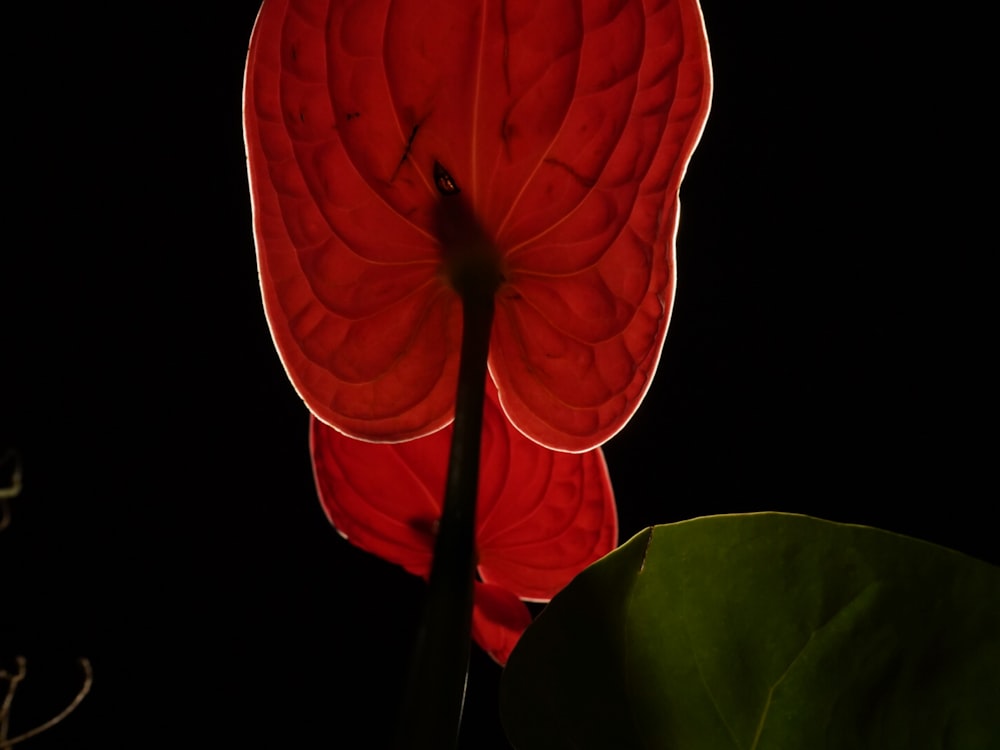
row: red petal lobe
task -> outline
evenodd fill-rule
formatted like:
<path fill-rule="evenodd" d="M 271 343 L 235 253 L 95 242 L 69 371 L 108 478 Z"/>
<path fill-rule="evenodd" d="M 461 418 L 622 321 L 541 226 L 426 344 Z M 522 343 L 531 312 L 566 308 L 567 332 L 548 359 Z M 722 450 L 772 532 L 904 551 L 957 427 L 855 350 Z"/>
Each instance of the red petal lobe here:
<path fill-rule="evenodd" d="M 472 628 L 472 637 L 480 647 L 501 665 L 505 665 L 512 651 L 524 630 L 531 624 L 532 618 L 527 606 L 511 593 L 498 586 L 476 582 L 474 592 L 474 604 Z"/>

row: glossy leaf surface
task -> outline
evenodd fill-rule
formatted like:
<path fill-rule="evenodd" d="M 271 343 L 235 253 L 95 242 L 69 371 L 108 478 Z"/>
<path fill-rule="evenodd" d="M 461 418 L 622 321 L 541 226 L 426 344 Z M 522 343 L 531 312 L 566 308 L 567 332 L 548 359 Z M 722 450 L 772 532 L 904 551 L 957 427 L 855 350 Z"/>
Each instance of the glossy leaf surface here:
<path fill-rule="evenodd" d="M 532 0 L 265 0 L 251 40 L 245 83 L 245 130 L 260 275 L 268 321 L 284 365 L 301 396 L 320 419 L 348 435 L 374 441 L 399 441 L 431 433 L 452 419 L 461 321 L 460 303 L 453 287 L 456 264 L 471 254 L 488 256 L 501 277 L 489 367 L 506 412 L 521 431 L 544 445 L 571 451 L 587 451 L 623 427 L 645 394 L 657 364 L 672 304 L 678 186 L 709 109 L 710 69 L 704 28 L 697 0 L 565 0 L 543 3 Z M 457 223 L 442 210 L 442 193 L 453 187 L 471 222 Z"/>
<path fill-rule="evenodd" d="M 606 465 L 599 449 L 580 454 L 555 453 L 530 441 L 512 427 L 496 403 L 495 390 L 489 388 L 485 409 L 476 539 L 480 580 L 476 582 L 472 637 L 501 664 L 531 619 L 523 600 L 547 601 L 581 570 L 614 548 L 617 541 L 617 517 Z M 377 444 L 350 439 L 312 418 L 311 437 L 314 471 L 321 502 L 333 525 L 351 543 L 426 579 L 431 567 L 436 522 L 441 515 L 451 428 L 420 439 L 398 444 Z"/>
<path fill-rule="evenodd" d="M 504 673 L 501 696 L 503 721 L 516 750 L 681 748 L 685 750 L 823 748 L 938 750 L 994 747 L 1000 727 L 1000 569 L 937 546 L 870 528 L 836 524 L 802 516 L 769 513 L 702 518 L 646 530 L 580 575 L 553 600 L 523 636 Z"/>

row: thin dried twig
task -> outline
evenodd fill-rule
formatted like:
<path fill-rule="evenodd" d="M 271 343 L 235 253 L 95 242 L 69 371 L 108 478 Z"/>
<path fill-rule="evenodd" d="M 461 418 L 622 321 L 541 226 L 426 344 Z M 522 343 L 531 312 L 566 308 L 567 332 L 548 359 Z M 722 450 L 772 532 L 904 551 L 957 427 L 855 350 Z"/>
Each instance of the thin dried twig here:
<path fill-rule="evenodd" d="M 89 693 L 93 683 L 93 671 L 89 659 L 83 658 L 79 660 L 84 676 L 83 682 L 75 697 L 62 711 L 43 723 L 13 738 L 8 739 L 11 707 L 18 684 L 26 678 L 26 660 L 22 655 L 15 658 L 16 671 L 10 672 L 0 668 L 0 682 L 6 682 L 6 687 L 0 707 L 0 750 L 8 750 L 18 743 L 36 736 L 57 725 L 69 716 L 80 704 Z M 9 462 L 13 465 L 9 485 L 0 487 L 0 532 L 9 526 L 11 517 L 9 501 L 21 494 L 23 478 L 20 454 L 12 449 L 0 456 L 0 468 L 5 468 Z"/>
<path fill-rule="evenodd" d="M 0 456 L 0 467 L 4 467 L 9 462 L 13 462 L 13 468 L 10 478 L 10 485 L 0 487 L 0 531 L 4 530 L 10 523 L 11 516 L 10 512 L 9 501 L 19 495 L 22 489 L 22 468 L 19 454 L 12 449 Z"/>
<path fill-rule="evenodd" d="M 7 694 L 0 712 L 2 719 L 0 723 L 0 750 L 6 750 L 57 725 L 72 713 L 80 704 L 90 691 L 93 683 L 93 671 L 89 660 L 83 657 L 79 661 L 84 673 L 84 681 L 76 696 L 64 710 L 44 723 L 9 740 L 6 737 L 10 706 L 17 683 L 24 678 L 26 671 L 25 661 L 23 657 L 17 657 L 18 672 L 13 675 L 9 675 L 4 672 L 0 672 L 0 679 L 9 678 Z"/>
<path fill-rule="evenodd" d="M 0 749 L 5 744 L 8 732 L 9 718 L 10 709 L 18 683 L 23 679 L 26 673 L 26 661 L 24 657 L 18 656 L 15 661 L 16 665 L 16 672 L 10 673 L 5 670 L 0 670 L 0 679 L 7 682 L 6 692 L 3 701 L 0 705 Z"/>

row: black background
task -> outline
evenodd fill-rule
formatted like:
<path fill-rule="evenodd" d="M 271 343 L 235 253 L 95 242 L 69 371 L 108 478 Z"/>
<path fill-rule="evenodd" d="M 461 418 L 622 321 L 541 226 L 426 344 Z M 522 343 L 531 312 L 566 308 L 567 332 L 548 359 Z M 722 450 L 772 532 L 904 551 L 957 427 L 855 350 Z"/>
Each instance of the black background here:
<path fill-rule="evenodd" d="M 24 493 L 11 503 L 12 526 L 0 534 L 0 658 L 27 655 L 30 675 L 15 701 L 13 735 L 53 713 L 76 690 L 76 656 L 93 660 L 95 689 L 71 719 L 25 747 L 381 747 L 390 735 L 422 588 L 420 581 L 342 541 L 324 519 L 311 482 L 304 411 L 274 355 L 259 300 L 241 129 L 242 68 L 257 2 L 236 3 L 66 4 L 13 12 L 5 48 L 6 233 L 0 255 L 0 448 L 16 447 L 24 458 Z M 703 0 L 715 68 L 714 109 L 683 186 L 676 307 L 656 380 L 635 419 L 605 448 L 619 503 L 622 541 L 649 524 L 726 511 L 784 510 L 892 529 L 1000 563 L 988 509 L 996 504 L 992 296 L 988 289 L 996 236 L 978 233 L 984 142 L 977 129 L 975 65 L 966 56 L 968 19 L 942 12 L 932 17 L 826 2 L 753 3 Z M 505 747 L 495 710 L 499 667 L 474 652 L 462 747 Z"/>

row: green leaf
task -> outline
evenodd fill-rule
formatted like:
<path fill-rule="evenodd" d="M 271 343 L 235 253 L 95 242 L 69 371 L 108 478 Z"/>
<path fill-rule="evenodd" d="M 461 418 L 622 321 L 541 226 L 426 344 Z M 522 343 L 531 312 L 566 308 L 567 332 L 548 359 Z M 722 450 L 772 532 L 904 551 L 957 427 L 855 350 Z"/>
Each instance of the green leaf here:
<path fill-rule="evenodd" d="M 522 638 L 505 669 L 501 691 L 501 712 L 510 740 L 518 750 L 573 748 L 796 750 L 800 748 L 975 750 L 1000 747 L 1000 569 L 939 546 L 867 527 L 844 525 L 796 515 L 766 513 L 701 518 L 647 529 L 582 573 L 550 603 Z"/>

